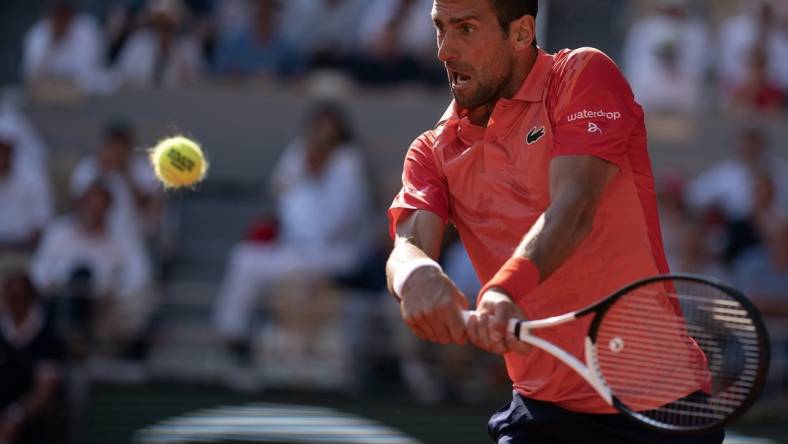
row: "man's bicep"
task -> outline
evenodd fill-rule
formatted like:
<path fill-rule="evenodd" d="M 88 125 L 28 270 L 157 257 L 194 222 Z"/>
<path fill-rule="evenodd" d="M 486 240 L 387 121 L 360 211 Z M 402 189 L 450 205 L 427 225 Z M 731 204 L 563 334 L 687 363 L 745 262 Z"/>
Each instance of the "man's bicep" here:
<path fill-rule="evenodd" d="M 552 159 L 550 163 L 550 193 L 553 200 L 564 197 L 588 200 L 595 202 L 600 198 L 606 186 L 615 176 L 620 171 L 617 165 L 595 156 L 587 155 L 571 155 L 569 156 L 559 156 Z"/>
<path fill-rule="evenodd" d="M 396 245 L 403 243 L 408 243 L 417 247 L 432 258 L 436 260 L 438 258 L 445 229 L 445 224 L 441 216 L 428 210 L 412 210 L 400 218 L 396 225 Z"/>

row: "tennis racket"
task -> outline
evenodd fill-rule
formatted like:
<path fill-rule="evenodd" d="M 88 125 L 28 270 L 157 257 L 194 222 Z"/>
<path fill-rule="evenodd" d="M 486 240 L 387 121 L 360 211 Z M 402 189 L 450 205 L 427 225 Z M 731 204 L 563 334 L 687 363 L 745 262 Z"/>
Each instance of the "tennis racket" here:
<path fill-rule="evenodd" d="M 693 275 L 675 274 L 652 277 L 635 282 L 594 304 L 575 312 L 535 321 L 510 320 L 508 328 L 518 339 L 553 355 L 584 378 L 607 403 L 629 418 L 657 430 L 680 433 L 706 432 L 718 429 L 731 422 L 747 410 L 763 387 L 769 364 L 769 343 L 766 329 L 756 308 L 737 290 L 713 280 Z M 584 345 L 585 364 L 567 351 L 535 334 L 541 329 L 558 326 L 592 315 Z M 470 312 L 462 313 L 467 323 Z"/>

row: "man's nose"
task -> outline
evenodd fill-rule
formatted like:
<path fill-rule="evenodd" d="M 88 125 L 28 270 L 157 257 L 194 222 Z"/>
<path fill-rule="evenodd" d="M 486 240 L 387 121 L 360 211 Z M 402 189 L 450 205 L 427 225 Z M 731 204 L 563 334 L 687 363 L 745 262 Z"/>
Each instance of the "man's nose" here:
<path fill-rule="evenodd" d="M 454 60 L 458 57 L 458 53 L 455 45 L 452 38 L 447 33 L 442 39 L 438 41 L 438 51 L 437 55 L 439 60 L 444 63 L 449 61 Z"/>

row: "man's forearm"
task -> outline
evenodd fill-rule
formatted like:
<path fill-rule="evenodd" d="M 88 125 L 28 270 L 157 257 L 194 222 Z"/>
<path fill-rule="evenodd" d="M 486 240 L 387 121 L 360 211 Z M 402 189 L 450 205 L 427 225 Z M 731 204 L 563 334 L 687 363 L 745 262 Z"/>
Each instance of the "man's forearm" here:
<path fill-rule="evenodd" d="M 413 261 L 437 260 L 439 256 L 443 234 L 445 228 L 439 217 L 429 212 L 417 211 L 412 214 L 397 226 L 397 234 L 394 247 L 386 265 L 388 290 L 395 294 L 395 277 Z"/>

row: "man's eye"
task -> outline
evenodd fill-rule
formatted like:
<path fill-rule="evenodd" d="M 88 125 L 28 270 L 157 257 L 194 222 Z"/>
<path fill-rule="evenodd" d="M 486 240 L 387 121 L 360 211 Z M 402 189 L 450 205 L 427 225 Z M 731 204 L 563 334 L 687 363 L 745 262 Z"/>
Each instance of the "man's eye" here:
<path fill-rule="evenodd" d="M 460 29 L 463 34 L 469 34 L 473 32 L 474 30 L 474 28 L 472 26 L 468 25 L 461 25 Z"/>

